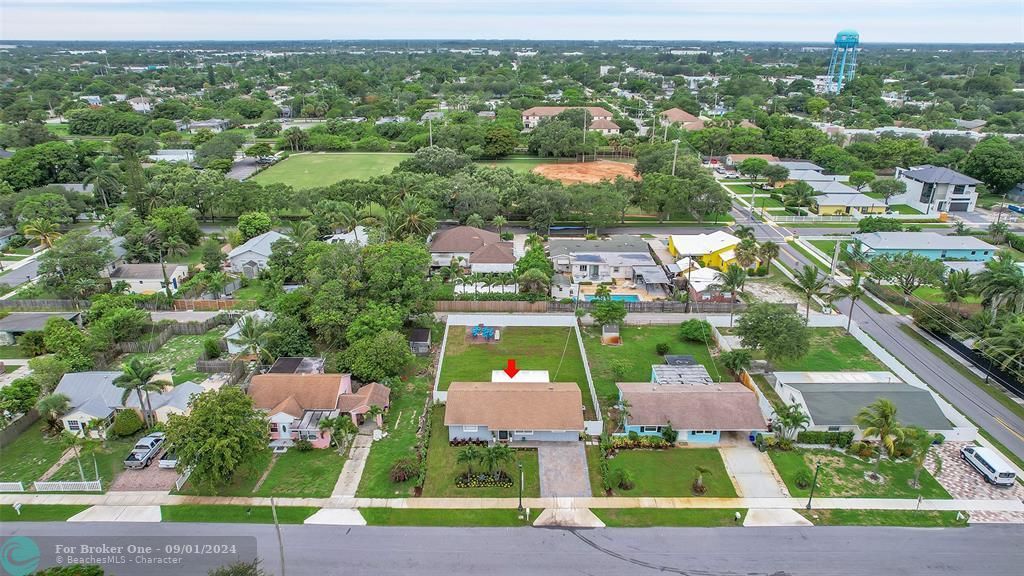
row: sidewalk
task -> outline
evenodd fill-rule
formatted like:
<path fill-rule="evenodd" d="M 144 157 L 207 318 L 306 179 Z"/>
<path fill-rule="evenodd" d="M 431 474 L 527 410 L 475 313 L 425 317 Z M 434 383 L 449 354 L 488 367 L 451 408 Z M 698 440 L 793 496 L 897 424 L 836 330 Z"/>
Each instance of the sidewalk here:
<path fill-rule="evenodd" d="M 804 498 L 634 498 L 612 497 L 567 497 L 563 498 L 524 498 L 523 505 L 534 509 L 560 508 L 564 509 L 581 508 L 613 509 L 617 508 L 732 509 L 738 508 L 785 509 L 804 508 L 808 501 Z M 270 498 L 250 497 L 209 497 L 172 495 L 161 492 L 118 492 L 105 494 L 0 494 L 0 505 L 11 505 L 16 503 L 41 505 L 64 504 L 120 506 L 180 505 L 185 504 L 216 505 L 270 506 Z M 516 509 L 519 503 L 516 498 L 340 498 L 275 498 L 276 506 L 304 506 L 334 509 L 357 508 L 447 509 Z M 1024 502 L 1015 499 L 1001 500 L 935 500 L 864 498 L 814 498 L 813 509 L 960 511 L 1024 512 Z"/>

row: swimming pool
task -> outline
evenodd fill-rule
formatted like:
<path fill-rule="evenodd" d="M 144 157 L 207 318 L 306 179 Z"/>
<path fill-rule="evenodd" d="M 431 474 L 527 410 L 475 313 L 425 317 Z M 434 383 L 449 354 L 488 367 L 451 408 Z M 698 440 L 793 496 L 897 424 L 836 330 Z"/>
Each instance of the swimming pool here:
<path fill-rule="evenodd" d="M 632 302 L 639 302 L 641 301 L 638 295 L 634 294 L 612 294 L 611 299 L 615 301 Z M 594 295 L 585 295 L 584 297 L 585 301 L 592 301 L 598 298 Z"/>

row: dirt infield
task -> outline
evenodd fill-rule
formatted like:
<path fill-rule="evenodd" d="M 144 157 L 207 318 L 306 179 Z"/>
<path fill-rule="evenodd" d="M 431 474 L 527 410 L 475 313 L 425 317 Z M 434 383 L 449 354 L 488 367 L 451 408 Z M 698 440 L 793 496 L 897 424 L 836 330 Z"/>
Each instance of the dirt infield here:
<path fill-rule="evenodd" d="M 621 162 L 602 160 L 596 162 L 576 163 L 542 164 L 535 167 L 532 171 L 547 178 L 560 181 L 564 184 L 595 183 L 605 180 L 613 180 L 620 175 L 626 178 L 636 180 L 640 178 L 633 173 L 633 165 Z"/>

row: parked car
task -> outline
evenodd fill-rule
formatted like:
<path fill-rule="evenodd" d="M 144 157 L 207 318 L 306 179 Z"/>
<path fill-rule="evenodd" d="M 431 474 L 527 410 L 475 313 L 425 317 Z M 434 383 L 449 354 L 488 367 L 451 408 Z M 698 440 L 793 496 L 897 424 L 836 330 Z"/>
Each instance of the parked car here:
<path fill-rule="evenodd" d="M 172 469 L 176 468 L 177 462 L 177 457 L 173 447 L 171 447 L 165 451 L 158 461 L 158 467 L 162 469 Z"/>
<path fill-rule="evenodd" d="M 158 454 L 165 440 L 165 434 L 162 432 L 155 432 L 139 440 L 134 447 L 124 462 L 125 469 L 141 469 L 147 467 Z"/>
<path fill-rule="evenodd" d="M 986 481 L 991 484 L 1012 486 L 1015 482 L 1016 475 L 1010 465 L 1001 458 L 993 451 L 987 448 L 979 446 L 965 446 L 960 449 L 960 456 L 982 474 Z"/>

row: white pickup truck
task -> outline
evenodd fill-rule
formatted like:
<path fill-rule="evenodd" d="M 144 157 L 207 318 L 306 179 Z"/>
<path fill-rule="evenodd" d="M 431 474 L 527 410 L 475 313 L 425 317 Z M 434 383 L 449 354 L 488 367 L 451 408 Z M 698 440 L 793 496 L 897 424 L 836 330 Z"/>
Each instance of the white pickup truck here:
<path fill-rule="evenodd" d="M 158 454 L 165 440 L 165 434 L 162 432 L 155 432 L 139 440 L 134 447 L 132 451 L 124 461 L 124 467 L 127 469 L 141 469 L 147 467 Z"/>

